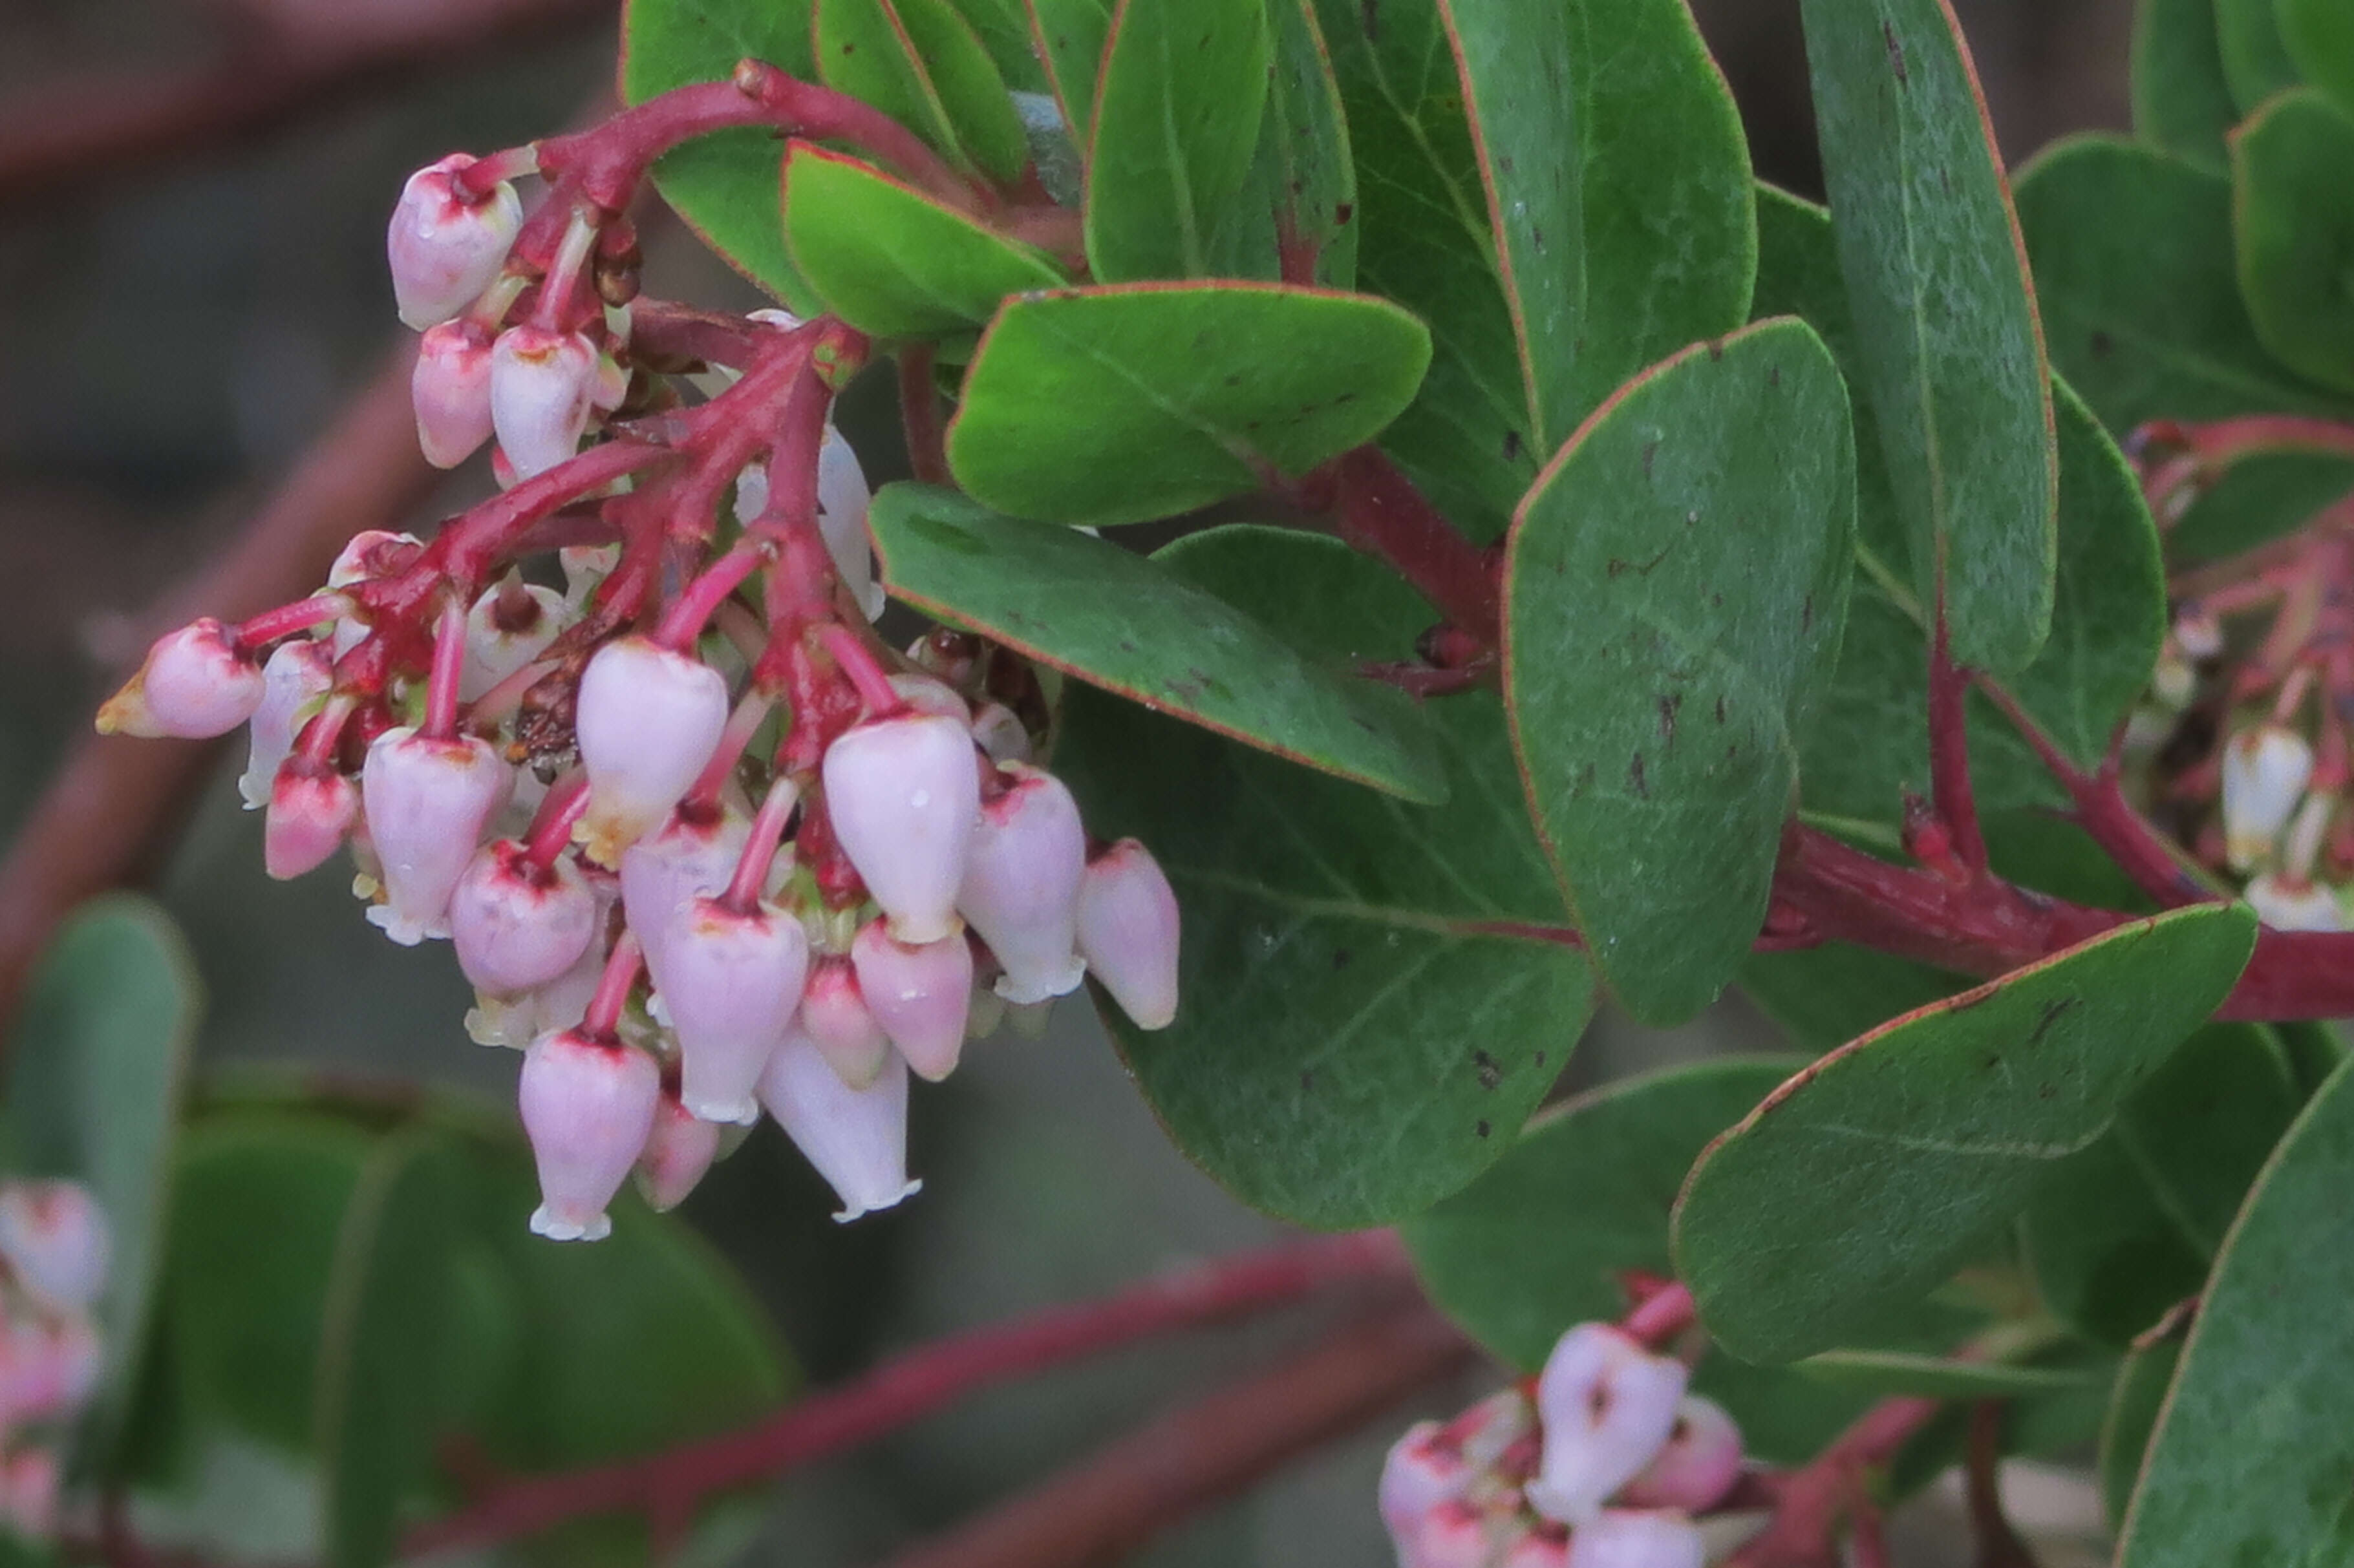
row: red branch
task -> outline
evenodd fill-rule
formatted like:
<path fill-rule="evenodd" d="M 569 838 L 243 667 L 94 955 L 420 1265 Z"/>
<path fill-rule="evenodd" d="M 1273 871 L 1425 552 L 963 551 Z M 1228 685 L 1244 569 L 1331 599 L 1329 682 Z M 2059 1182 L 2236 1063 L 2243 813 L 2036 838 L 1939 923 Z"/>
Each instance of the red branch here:
<path fill-rule="evenodd" d="M 1491 556 L 1465 537 L 1378 449 L 1363 446 L 1337 460 L 1329 470 L 1336 485 L 1336 523 L 1341 537 L 1356 548 L 1388 563 L 1456 626 L 1492 647 L 1500 625 L 1499 570 Z"/>
<path fill-rule="evenodd" d="M 1901 1396 L 1886 1400 L 1867 1411 L 1815 1459 L 1780 1482 L 1774 1512 L 1766 1526 L 1726 1561 L 1725 1568 L 1824 1568 L 1837 1562 L 1833 1537 L 1840 1518 L 1856 1503 L 1865 1474 L 1888 1463 L 1910 1438 L 1944 1407 L 1938 1400 Z"/>
<path fill-rule="evenodd" d="M 676 1520 L 705 1497 L 842 1452 L 917 1420 L 974 1391 L 1169 1332 L 1248 1315 L 1353 1281 L 1403 1277 L 1405 1265 L 1394 1235 L 1368 1232 L 1224 1259 L 1097 1301 L 1053 1309 L 1019 1322 L 975 1330 L 917 1349 L 840 1388 L 806 1398 L 750 1426 L 658 1453 L 555 1475 L 506 1481 L 466 1510 L 417 1528 L 403 1542 L 403 1555 L 420 1555 L 516 1539 L 580 1517 L 629 1510 L 643 1510 L 659 1520 Z"/>
<path fill-rule="evenodd" d="M 938 391 L 934 382 L 935 347 L 929 343 L 908 344 L 898 350 L 898 380 L 903 432 L 913 477 L 925 483 L 939 485 L 950 482 Z"/>
<path fill-rule="evenodd" d="M 1963 870 L 1975 878 L 1987 871 L 1987 850 L 1980 828 L 1970 775 L 1966 705 L 1969 680 L 1954 665 L 1950 653 L 1946 618 L 1940 607 L 1932 638 L 1927 691 L 1927 714 L 1933 801 L 1938 821 L 1950 838 L 1950 850 Z"/>

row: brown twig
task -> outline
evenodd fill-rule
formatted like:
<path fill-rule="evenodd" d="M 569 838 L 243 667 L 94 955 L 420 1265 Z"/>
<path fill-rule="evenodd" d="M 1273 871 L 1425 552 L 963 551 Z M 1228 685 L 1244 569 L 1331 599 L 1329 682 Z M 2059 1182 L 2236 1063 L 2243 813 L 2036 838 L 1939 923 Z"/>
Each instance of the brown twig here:
<path fill-rule="evenodd" d="M 938 485 L 949 483 L 950 476 L 945 451 L 945 436 L 938 392 L 934 381 L 935 348 L 930 343 L 914 343 L 903 346 L 898 350 L 897 369 L 903 432 L 912 472 L 920 482 Z"/>
<path fill-rule="evenodd" d="M 1344 1329 L 1300 1358 L 1240 1381 L 1147 1425 L 1095 1455 L 969 1523 L 890 1560 L 888 1568 L 1087 1568 L 1113 1562 L 1194 1511 L 1254 1483 L 1291 1459 L 1376 1417 L 1417 1390 L 1470 1363 L 1476 1353 L 1460 1334 L 1426 1306 L 1418 1303 L 1391 1309 Z"/>

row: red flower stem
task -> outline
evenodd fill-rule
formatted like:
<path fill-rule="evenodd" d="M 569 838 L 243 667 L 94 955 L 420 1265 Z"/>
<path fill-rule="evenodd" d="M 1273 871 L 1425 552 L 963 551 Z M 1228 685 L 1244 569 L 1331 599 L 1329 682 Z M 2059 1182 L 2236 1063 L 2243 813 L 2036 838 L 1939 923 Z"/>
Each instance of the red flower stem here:
<path fill-rule="evenodd" d="M 752 736 L 765 720 L 773 704 L 771 699 L 756 685 L 746 692 L 734 707 L 712 757 L 683 800 L 683 809 L 716 810 L 721 792 L 735 770 Z"/>
<path fill-rule="evenodd" d="M 1626 1315 L 1619 1326 L 1627 1334 L 1656 1349 L 1677 1339 L 1696 1321 L 1696 1307 L 1690 1289 L 1681 1283 L 1671 1283 L 1653 1292 Z"/>
<path fill-rule="evenodd" d="M 494 684 L 467 706 L 468 722 L 478 730 L 488 730 L 502 723 L 518 708 L 528 691 L 557 667 L 556 662 L 544 660 L 524 665 Z"/>
<path fill-rule="evenodd" d="M 663 647 L 681 652 L 689 651 L 718 608 L 758 570 L 769 555 L 760 540 L 748 535 L 697 576 L 665 612 L 652 638 Z"/>
<path fill-rule="evenodd" d="M 1963 869 L 1974 877 L 1985 874 L 1988 863 L 1970 779 L 1966 704 L 1969 678 L 1951 662 L 1946 620 L 1941 605 L 1933 632 L 1927 688 L 1927 714 L 1933 804 L 1939 821 L 1950 837 L 1952 852 Z"/>
<path fill-rule="evenodd" d="M 2000 1495 L 1999 1471 L 2005 1406 L 2002 1401 L 1988 1400 L 1975 1404 L 1970 1412 L 1965 1485 L 1967 1505 L 1978 1550 L 1975 1560 L 1978 1568 L 2036 1568 L 2036 1560 L 2006 1516 Z"/>
<path fill-rule="evenodd" d="M 625 927 L 616 941 L 580 1025 L 580 1032 L 590 1038 L 609 1042 L 618 1040 L 618 1025 L 642 967 L 642 952 L 638 938 Z"/>
<path fill-rule="evenodd" d="M 460 704 L 459 694 L 462 676 L 466 647 L 468 610 L 464 599 L 453 595 L 448 599 L 437 620 L 421 734 L 430 739 L 447 739 L 454 734 Z"/>
<path fill-rule="evenodd" d="M 573 828 L 587 809 L 589 785 L 584 771 L 575 768 L 556 782 L 544 799 L 529 830 L 525 843 L 525 859 L 543 870 L 550 868 L 571 842 Z"/>
<path fill-rule="evenodd" d="M 928 1416 L 979 1389 L 1010 1383 L 1112 1350 L 1185 1330 L 1251 1316 L 1352 1283 L 1405 1278 L 1406 1267 L 1394 1234 L 1368 1232 L 1227 1257 L 1091 1302 L 1057 1308 L 1016 1322 L 966 1332 L 910 1351 L 842 1387 L 811 1394 L 748 1426 L 648 1455 L 557 1474 L 506 1480 L 462 1510 L 416 1528 L 402 1542 L 403 1556 L 419 1556 L 515 1540 L 579 1518 L 629 1510 L 678 1506 L 843 1453 Z"/>
<path fill-rule="evenodd" d="M 862 638 L 839 621 L 828 621 L 818 630 L 819 641 L 856 690 L 870 716 L 882 716 L 905 705 L 887 673 Z"/>
<path fill-rule="evenodd" d="M 945 453 L 945 434 L 938 389 L 934 380 L 935 346 L 928 342 L 906 344 L 898 352 L 898 383 L 902 424 L 913 476 L 921 482 L 944 486 L 951 481 Z"/>
<path fill-rule="evenodd" d="M 2136 434 L 2139 445 L 2154 442 L 2182 446 L 2198 458 L 2203 470 L 2215 474 L 2250 457 L 2296 453 L 2354 457 L 2354 423 L 2282 414 L 2260 414 L 2189 425 L 2164 420 L 2145 426 Z"/>
<path fill-rule="evenodd" d="M 352 609 L 351 599 L 340 593 L 329 593 L 312 597 L 271 609 L 245 620 L 235 628 L 232 639 L 239 649 L 249 652 L 335 619 Z"/>
<path fill-rule="evenodd" d="M 1725 1568 L 1805 1568 L 1833 1560 L 1833 1535 L 1839 1521 L 1858 1496 L 1863 1475 L 1888 1463 L 1910 1438 L 1943 1408 L 1941 1401 L 1901 1396 L 1884 1401 L 1866 1411 L 1842 1436 L 1808 1465 L 1784 1478 L 1775 1510 L 1766 1528 L 1726 1561 Z"/>
<path fill-rule="evenodd" d="M 320 712 L 309 719 L 299 733 L 293 751 L 294 757 L 316 768 L 330 768 L 345 726 L 357 705 L 357 699 L 347 694 L 338 694 L 329 698 Z"/>
<path fill-rule="evenodd" d="M 1438 513 L 1384 454 L 1368 445 L 1343 455 L 1330 467 L 1335 483 L 1336 524 L 1341 537 L 1361 551 L 1385 561 L 1458 628 L 1492 648 L 1501 631 L 1499 574 L 1494 561 Z"/>
<path fill-rule="evenodd" d="M 770 867 L 781 844 L 784 829 L 800 797 L 800 785 L 790 775 L 777 776 L 753 821 L 744 851 L 721 901 L 736 913 L 748 916 L 756 909 Z"/>

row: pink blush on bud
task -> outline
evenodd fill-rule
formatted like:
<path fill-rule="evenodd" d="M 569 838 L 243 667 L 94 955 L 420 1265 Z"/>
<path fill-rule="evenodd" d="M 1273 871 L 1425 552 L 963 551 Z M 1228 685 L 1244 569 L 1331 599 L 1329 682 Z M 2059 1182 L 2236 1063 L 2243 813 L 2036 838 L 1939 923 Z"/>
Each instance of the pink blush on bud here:
<path fill-rule="evenodd" d="M 595 896 L 578 866 L 562 856 L 544 867 L 532 861 L 523 844 L 504 839 L 481 849 L 468 864 L 449 899 L 449 924 L 460 968 L 478 991 L 504 1001 L 553 983 L 571 969 L 588 949 L 597 931 L 599 913 Z"/>
<path fill-rule="evenodd" d="M 808 940 L 798 920 L 770 905 L 741 914 L 708 897 L 695 900 L 670 934 L 666 947 L 664 999 L 679 1044 L 682 1075 L 681 1098 L 691 1113 L 705 1120 L 748 1125 L 758 1118 L 757 1090 L 763 1069 L 782 1039 L 801 998 L 808 964 Z"/>
<path fill-rule="evenodd" d="M 839 843 L 902 941 L 919 944 L 938 940 L 958 929 L 957 897 L 979 819 L 979 765 L 968 726 L 956 718 L 917 712 L 859 724 L 836 739 L 822 758 L 823 801 Z"/>
<path fill-rule="evenodd" d="M 1695 1514 L 1705 1510 L 1721 1501 L 1741 1477 L 1744 1449 L 1740 1430 L 1730 1414 L 1711 1400 L 1689 1394 L 1678 1405 L 1676 1425 L 1666 1444 L 1649 1467 L 1624 1489 L 1621 1500 L 1635 1508 L 1673 1508 Z"/>
<path fill-rule="evenodd" d="M 1535 1399 L 1543 1437 L 1538 1475 L 1524 1489 L 1532 1507 L 1557 1522 L 1578 1526 L 1651 1463 L 1673 1432 L 1689 1374 L 1681 1361 L 1655 1355 L 1612 1324 L 1586 1323 L 1572 1328 L 1557 1343 L 1540 1375 Z"/>
<path fill-rule="evenodd" d="M 996 988 L 1012 1004 L 1045 1002 L 1076 989 L 1086 971 L 1076 949 L 1078 905 L 1087 862 L 1085 832 L 1076 802 L 1061 781 L 1041 769 L 1019 763 L 1005 766 L 1013 786 L 981 810 L 958 896 L 958 907 L 1004 968 Z"/>
<path fill-rule="evenodd" d="M 843 1206 L 833 1218 L 845 1224 L 875 1211 L 892 1207 L 920 1190 L 921 1183 L 906 1176 L 906 1151 L 908 1075 L 904 1063 L 894 1054 L 871 1086 L 857 1090 L 847 1086 L 805 1034 L 792 1030 L 772 1057 L 760 1082 L 760 1100 L 811 1164 L 836 1192 Z"/>
<path fill-rule="evenodd" d="M 580 683 L 576 727 L 581 758 L 590 781 L 589 805 L 575 835 L 595 861 L 616 864 L 624 850 L 660 824 L 692 788 L 720 741 L 730 712 L 726 683 L 718 672 L 690 657 L 642 638 L 625 637 L 605 644 L 589 661 Z"/>
<path fill-rule="evenodd" d="M 403 946 L 449 936 L 448 905 L 493 816 L 506 800 L 512 773 L 487 741 L 472 736 L 437 738 L 403 727 L 387 731 L 371 745 L 362 773 L 361 794 L 387 901 L 368 910 L 368 918 Z"/>
<path fill-rule="evenodd" d="M 867 1011 L 917 1075 L 937 1083 L 954 1070 L 964 1044 L 975 970 L 970 948 L 961 932 L 928 944 L 911 946 L 893 938 L 885 921 L 873 920 L 861 928 L 853 944 L 852 961 Z"/>
<path fill-rule="evenodd" d="M 262 666 L 264 696 L 249 721 L 249 765 L 238 782 L 241 799 L 247 810 L 260 810 L 270 802 L 277 772 L 290 756 L 302 724 L 333 687 L 332 660 L 324 644 L 300 637 L 280 645 Z"/>
<path fill-rule="evenodd" d="M 716 1124 L 693 1116 L 676 1097 L 664 1094 L 658 1104 L 652 1130 L 636 1168 L 640 1189 L 650 1208 L 665 1213 L 684 1202 L 716 1159 L 723 1129 Z"/>
<path fill-rule="evenodd" d="M 1089 863 L 1080 895 L 1076 929 L 1077 945 L 1091 972 L 1139 1027 L 1148 1030 L 1165 1028 L 1174 1020 L 1179 999 L 1180 914 L 1175 895 L 1161 868 L 1140 842 L 1129 838 L 1115 844 Z"/>
<path fill-rule="evenodd" d="M 409 176 L 387 228 L 387 252 L 400 317 L 405 323 L 419 331 L 455 317 L 484 291 L 502 271 L 522 221 L 521 201 L 512 186 L 502 181 L 485 202 L 470 201 L 451 178 L 478 161 L 467 154 L 453 154 Z"/>
<path fill-rule="evenodd" d="M 538 1167 L 543 1201 L 530 1220 L 533 1233 L 556 1241 L 600 1240 L 610 1232 L 607 1208 L 631 1173 L 652 1133 L 660 1090 L 660 1072 L 652 1057 L 633 1047 L 599 1042 L 572 1031 L 544 1036 L 527 1050 L 518 1086 L 518 1108 Z"/>
<path fill-rule="evenodd" d="M 433 326 L 424 334 L 411 377 L 412 400 L 421 451 L 432 467 L 450 470 L 462 464 L 493 438 L 493 429 L 491 397 L 493 358 L 491 343 L 482 328 L 461 319 Z"/>
<path fill-rule="evenodd" d="M 854 964 L 839 956 L 826 956 L 811 966 L 796 1024 L 848 1088 L 860 1091 L 871 1086 L 892 1062 L 892 1044 L 865 999 L 863 986 Z"/>
<path fill-rule="evenodd" d="M 90 1191 L 76 1181 L 58 1180 L 19 1180 L 0 1183 L 0 1256 L 22 1287 L 58 1310 L 72 1311 L 89 1308 L 100 1296 L 107 1280 L 111 1255 L 111 1233 L 105 1214 Z"/>
<path fill-rule="evenodd" d="M 502 333 L 491 350 L 489 393 L 491 417 L 499 446 L 519 480 L 532 477 L 574 457 L 588 426 L 597 378 L 598 354 L 586 337 L 524 323 Z"/>
<path fill-rule="evenodd" d="M 360 809 L 360 792 L 351 779 L 337 772 L 294 759 L 281 768 L 273 784 L 264 825 L 264 865 L 270 878 L 289 881 L 317 868 L 334 856 L 353 829 Z"/>
<path fill-rule="evenodd" d="M 237 648 L 230 630 L 217 619 L 203 618 L 164 636 L 152 647 L 140 673 L 101 707 L 96 725 L 101 733 L 148 737 L 209 738 L 228 733 L 249 719 L 261 705 L 267 686 L 260 668 Z"/>

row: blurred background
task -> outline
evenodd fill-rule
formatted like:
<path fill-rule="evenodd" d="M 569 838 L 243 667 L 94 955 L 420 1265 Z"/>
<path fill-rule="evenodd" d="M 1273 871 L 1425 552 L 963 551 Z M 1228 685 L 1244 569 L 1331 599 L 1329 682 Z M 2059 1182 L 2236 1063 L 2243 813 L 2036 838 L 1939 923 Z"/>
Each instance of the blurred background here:
<path fill-rule="evenodd" d="M 0 836 L 10 836 L 124 660 L 145 646 L 155 602 L 233 539 L 270 487 L 401 344 L 383 270 L 383 220 L 406 174 L 453 147 L 490 150 L 561 127 L 594 101 L 613 70 L 615 0 L 0 0 Z M 1277 1228 L 1229 1201 L 1168 1147 L 1083 1006 L 1066 1005 L 1043 1041 L 1002 1037 L 975 1051 L 949 1086 L 917 1095 L 914 1163 L 928 1183 L 921 1201 L 847 1231 L 772 1125 L 713 1174 L 686 1213 L 745 1269 L 816 1383 L 851 1374 L 897 1347 L 1102 1290 L 1156 1268 L 1269 1238 Z M 210 995 L 203 1061 L 295 1060 L 323 1071 L 434 1080 L 510 1096 L 515 1059 L 470 1044 L 458 1022 L 470 999 L 445 948 L 399 949 L 369 929 L 335 874 L 279 887 L 260 874 L 258 818 L 239 812 L 228 769 L 212 778 L 156 884 L 192 938 Z M 1175 1396 L 1315 1335 L 1318 1323 L 1298 1319 L 1180 1340 L 968 1404 L 902 1437 L 786 1483 L 759 1559 L 822 1568 L 869 1562 L 1086 1453 Z M 2005 152 L 2015 164 L 2065 132 L 2125 125 L 2129 0 L 1958 0 Z M 1370 1568 L 1387 1560 L 1370 1504 L 1378 1457 L 1407 1413 L 1143 1551 L 1151 1568 Z M 1696 0 L 1747 120 L 1761 175 L 1819 196 L 1796 0 Z M 1773 1044 L 1771 1025 L 1734 1004 L 1665 1037 L 1605 1017 L 1576 1058 L 1573 1084 L 1681 1056 Z M 648 291 L 715 306 L 761 302 L 673 226 L 650 227 Z M 843 418 L 877 484 L 902 472 L 879 387 L 862 388 Z M 1964 1561 L 1961 1527 L 1934 1510 L 1917 1514 L 1904 1562 Z M 478 464 L 449 481 L 417 522 L 456 509 L 488 484 Z M 58 165 L 59 147 L 115 127 L 124 132 L 107 156 Z M 210 116 L 202 131 L 143 135 L 193 104 Z M 414 45 L 449 23 L 472 35 L 463 48 Z M 2063 1495 L 2050 1523 L 2064 1535 L 2084 1510 Z"/>

